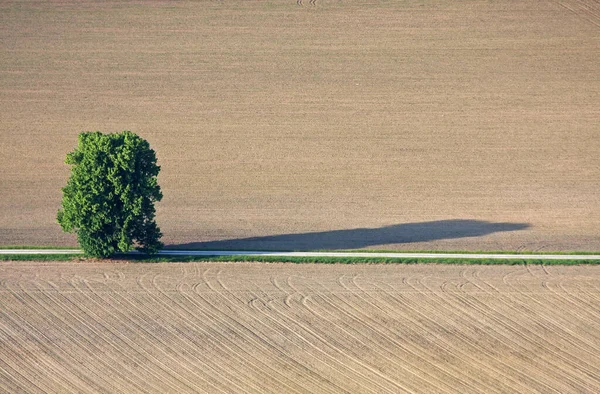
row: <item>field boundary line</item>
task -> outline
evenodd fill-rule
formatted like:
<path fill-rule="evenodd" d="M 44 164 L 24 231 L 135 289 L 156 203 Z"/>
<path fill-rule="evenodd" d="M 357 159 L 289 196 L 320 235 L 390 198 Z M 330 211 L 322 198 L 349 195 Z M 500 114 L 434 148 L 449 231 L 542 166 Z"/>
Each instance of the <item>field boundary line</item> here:
<path fill-rule="evenodd" d="M 286 252 L 260 251 L 234 251 L 212 250 L 162 250 L 156 255 L 161 256 L 181 256 L 228 257 L 310 257 L 319 258 L 323 257 L 344 258 L 379 258 L 402 259 L 410 258 L 415 259 L 466 259 L 523 260 L 600 260 L 600 254 L 596 255 L 544 254 L 517 254 L 457 253 L 450 253 L 446 252 L 434 253 L 392 252 Z M 47 249 L 0 249 L 0 255 L 82 255 L 83 251 L 76 249 Z M 124 253 L 125 256 L 141 256 L 139 252 Z"/>

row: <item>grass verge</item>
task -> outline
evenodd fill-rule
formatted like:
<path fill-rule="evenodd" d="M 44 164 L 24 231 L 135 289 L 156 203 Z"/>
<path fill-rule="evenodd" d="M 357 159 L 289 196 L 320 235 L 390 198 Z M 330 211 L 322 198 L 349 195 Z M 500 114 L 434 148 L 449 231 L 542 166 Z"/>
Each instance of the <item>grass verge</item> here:
<path fill-rule="evenodd" d="M 559 251 L 555 252 L 549 251 L 491 251 L 486 250 L 474 251 L 451 250 L 447 251 L 441 250 L 403 250 L 371 249 L 330 250 L 326 249 L 306 250 L 258 250 L 268 252 L 316 252 L 363 253 L 414 253 L 447 254 L 504 254 L 535 255 L 600 255 L 600 251 Z M 0 246 L 0 249 L 16 250 L 23 249 L 37 250 L 46 249 L 56 250 L 65 249 L 81 249 L 77 246 L 34 246 L 11 245 L 7 246 Z M 212 250 L 203 248 L 183 248 L 170 246 L 166 246 L 163 250 L 167 251 L 174 250 L 186 250 L 195 251 Z M 255 249 L 235 249 L 235 251 L 258 251 Z M 226 251 L 230 249 L 222 249 Z"/>
<path fill-rule="evenodd" d="M 77 261 L 86 260 L 86 258 L 80 255 L 70 254 L 12 254 L 8 255 L 0 255 L 0 261 Z"/>
<path fill-rule="evenodd" d="M 584 251 L 580 252 L 576 251 L 567 251 L 569 252 L 561 251 L 556 252 L 548 251 L 542 251 L 538 252 L 534 251 L 490 251 L 486 250 L 476 251 L 468 251 L 452 250 L 448 251 L 440 250 L 381 250 L 371 249 L 369 250 L 311 250 L 311 252 L 330 252 L 353 253 L 414 253 L 447 254 L 497 254 L 504 255 L 508 254 L 529 255 L 600 255 L 600 252 L 596 252 Z"/>
<path fill-rule="evenodd" d="M 80 249 L 80 247 L 78 246 L 35 246 L 13 245 L 9 245 L 7 246 L 0 246 L 0 249 L 13 250 L 41 250 L 45 249 L 52 250 L 73 249 Z"/>
<path fill-rule="evenodd" d="M 276 256 L 157 256 L 135 255 L 118 255 L 113 258 L 101 260 L 72 255 L 27 255 L 0 255 L 0 261 L 63 261 L 84 262 L 88 261 L 97 262 L 115 262 L 164 263 L 187 262 L 256 262 L 279 263 L 290 263 L 301 264 L 305 263 L 328 264 L 451 264 L 474 265 L 600 265 L 600 260 L 555 260 L 525 259 L 475 259 L 453 258 L 400 258 L 356 257 L 298 257 Z"/>

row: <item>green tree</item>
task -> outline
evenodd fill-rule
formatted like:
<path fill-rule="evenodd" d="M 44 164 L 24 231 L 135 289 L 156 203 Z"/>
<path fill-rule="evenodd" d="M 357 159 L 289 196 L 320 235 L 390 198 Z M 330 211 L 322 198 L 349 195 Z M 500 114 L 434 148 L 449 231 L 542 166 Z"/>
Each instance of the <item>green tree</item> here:
<path fill-rule="evenodd" d="M 93 257 L 108 257 L 118 252 L 127 252 L 134 248 L 145 253 L 155 253 L 164 246 L 160 240 L 162 234 L 155 222 L 155 213 L 154 202 L 163 199 L 157 179 L 160 168 L 156 163 L 156 156 L 146 140 L 129 131 L 125 131 L 121 133 L 103 134 L 99 132 L 84 132 L 79 135 L 77 149 L 67 155 L 65 163 L 72 165 L 70 178 L 63 189 L 62 208 L 58 211 L 57 220 L 64 231 L 77 234 L 78 241 L 86 255 Z"/>

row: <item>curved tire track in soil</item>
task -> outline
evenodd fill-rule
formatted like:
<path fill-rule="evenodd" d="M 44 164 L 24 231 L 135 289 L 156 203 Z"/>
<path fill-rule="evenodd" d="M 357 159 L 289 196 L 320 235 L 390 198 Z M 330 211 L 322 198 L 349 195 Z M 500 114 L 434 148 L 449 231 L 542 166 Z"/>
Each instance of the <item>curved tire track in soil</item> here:
<path fill-rule="evenodd" d="M 367 392 L 565 392 L 600 392 L 599 336 L 600 266 L 453 266 L 431 265 L 339 265 L 236 263 L 189 263 L 155 264 L 134 263 L 0 262 L 0 392 L 99 392 L 156 393 L 167 392 L 332 393 Z"/>
<path fill-rule="evenodd" d="M 600 2 L 593 0 L 574 0 L 570 1 L 564 0 L 566 1 L 558 1 L 559 5 L 582 19 L 587 21 L 591 23 L 600 28 Z"/>

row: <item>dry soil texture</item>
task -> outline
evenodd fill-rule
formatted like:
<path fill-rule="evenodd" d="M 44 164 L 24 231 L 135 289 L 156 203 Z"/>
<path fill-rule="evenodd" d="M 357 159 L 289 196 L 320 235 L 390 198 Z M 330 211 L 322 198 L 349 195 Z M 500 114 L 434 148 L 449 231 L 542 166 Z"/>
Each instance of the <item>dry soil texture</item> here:
<path fill-rule="evenodd" d="M 394 1 L 324 0 L 298 7 L 295 0 L 166 1 L 0 1 L 0 244 L 74 244 L 74 238 L 62 234 L 54 219 L 69 170 L 62 160 L 75 147 L 77 133 L 86 130 L 112 132 L 129 129 L 148 139 L 159 156 L 164 200 L 158 206 L 158 220 L 168 244 L 204 247 L 292 249 L 323 248 L 530 250 L 600 250 L 600 5 L 597 0 Z"/>
<path fill-rule="evenodd" d="M 164 393 L 168 392 L 339 393 L 446 393 L 600 393 L 600 266 L 548 266 L 312 265 L 241 263 L 182 263 L 178 264 L 31 262 L 1 262 L 0 267 L 0 392 L 89 392 Z"/>

